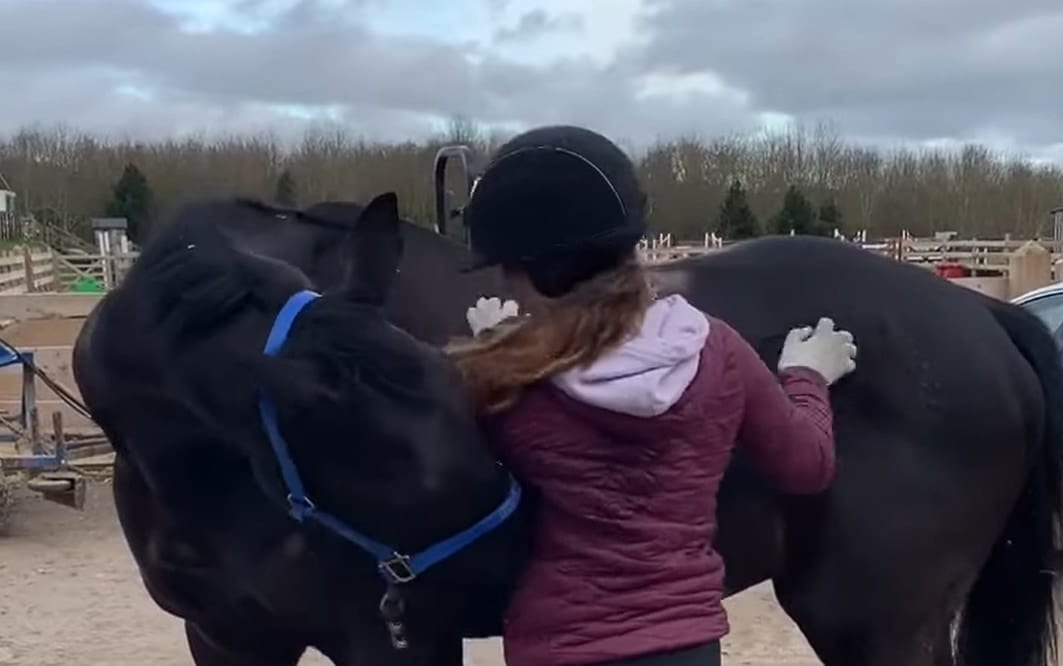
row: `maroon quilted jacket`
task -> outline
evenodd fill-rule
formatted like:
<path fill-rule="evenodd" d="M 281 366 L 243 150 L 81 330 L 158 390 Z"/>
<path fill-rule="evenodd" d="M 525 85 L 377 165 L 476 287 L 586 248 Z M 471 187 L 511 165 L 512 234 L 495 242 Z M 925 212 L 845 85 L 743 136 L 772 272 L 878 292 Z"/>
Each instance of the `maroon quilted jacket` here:
<path fill-rule="evenodd" d="M 729 631 L 723 601 L 724 563 L 713 548 L 717 490 L 739 436 L 753 463 L 785 493 L 816 493 L 826 488 L 834 473 L 833 439 L 826 381 L 812 370 L 789 370 L 777 378 L 734 330 L 674 297 L 653 305 L 641 338 L 611 358 L 529 390 L 518 404 L 492 424 L 501 459 L 543 496 L 533 553 L 509 608 L 503 629 L 508 666 L 554 666 L 590 664 L 681 648 L 718 639 Z"/>

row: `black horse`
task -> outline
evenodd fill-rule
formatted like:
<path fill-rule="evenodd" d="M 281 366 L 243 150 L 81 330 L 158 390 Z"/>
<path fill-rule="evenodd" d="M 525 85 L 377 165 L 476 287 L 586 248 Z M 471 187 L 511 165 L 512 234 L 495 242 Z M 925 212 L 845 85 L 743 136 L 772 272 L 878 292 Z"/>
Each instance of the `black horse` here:
<path fill-rule="evenodd" d="M 683 293 L 700 308 L 733 323 L 773 365 L 787 329 L 829 314 L 861 342 L 860 370 L 834 390 L 840 473 L 832 490 L 815 498 L 791 498 L 773 493 L 738 457 L 727 474 L 720 502 L 719 546 L 728 564 L 729 593 L 772 578 L 781 603 L 827 666 L 927 665 L 1047 666 L 1053 654 L 1055 623 L 1052 595 L 1063 454 L 1063 377 L 1054 343 L 1039 321 L 1024 311 L 949 284 L 925 271 L 829 239 L 768 238 L 653 270 L 661 291 Z M 527 512 L 409 587 L 410 649 L 392 650 L 372 604 L 383 588 L 372 576 L 373 561 L 351 546 L 303 527 L 283 514 L 278 470 L 222 454 L 213 420 L 239 405 L 208 392 L 209 385 L 172 385 L 177 359 L 148 348 L 149 327 L 134 315 L 155 297 L 136 271 L 94 313 L 75 349 L 75 374 L 84 397 L 119 452 L 114 489 L 123 529 L 157 603 L 189 621 L 191 642 L 198 664 L 293 664 L 304 645 L 318 646 L 338 663 L 460 662 L 460 637 L 491 635 L 526 547 Z M 352 419 L 330 435 L 353 431 L 351 446 L 373 447 L 364 465 L 384 465 L 387 488 L 366 472 L 348 487 L 349 497 L 335 496 L 350 523 L 382 539 L 400 531 L 415 550 L 442 536 L 430 528 L 443 520 L 451 531 L 501 502 L 506 491 L 498 477 L 482 473 L 480 485 L 465 484 L 469 504 L 431 500 L 432 470 L 485 468 L 484 456 L 458 441 L 404 450 L 406 468 L 391 470 L 386 450 Z M 463 312 L 479 295 L 498 293 L 496 274 L 458 275 L 468 251 L 427 231 L 404 227 L 406 254 L 392 289 L 387 316 L 426 342 L 437 343 L 464 332 Z M 359 255 L 346 251 L 321 218 L 348 227 L 357 207 L 342 204 L 306 217 L 238 204 L 215 203 L 179 216 L 168 233 L 179 238 L 181 225 L 216 224 L 233 215 L 286 216 L 287 232 L 312 245 L 332 233 L 322 252 L 348 252 L 338 258 L 287 259 L 327 293 L 336 274 L 358 273 Z M 414 485 L 399 498 L 420 509 L 424 523 L 395 525 L 393 485 L 401 478 Z M 313 467 L 322 427 L 294 417 L 284 430 L 306 442 L 307 465 Z M 222 386 L 235 370 L 219 362 L 230 350 L 204 347 L 198 352 L 218 365 L 212 377 Z M 319 463 L 307 483 L 331 488 L 342 466 Z M 181 457 L 160 464 L 149 452 L 160 438 L 172 440 Z M 176 499 L 152 485 L 152 476 L 172 480 Z M 137 264 L 145 274 L 158 254 L 152 246 Z M 332 620 L 331 642 L 319 639 L 322 616 Z M 345 268 L 321 275 L 317 267 L 334 259 Z M 265 456 L 264 434 L 245 434 Z M 261 254 L 286 257 L 282 248 L 257 246 Z M 238 526 L 261 524 L 271 540 Z M 339 607 L 348 633 L 334 627 Z M 246 334 L 251 352 L 260 339 Z M 258 569 L 266 551 L 270 567 Z"/>
<path fill-rule="evenodd" d="M 197 664 L 295 664 L 309 645 L 341 664 L 379 663 L 402 651 L 422 663 L 442 659 L 461 664 L 461 634 L 481 632 L 466 619 L 486 611 L 466 604 L 509 585 L 527 549 L 526 519 L 510 520 L 519 504 L 518 487 L 489 455 L 456 373 L 438 347 L 422 343 L 387 321 L 382 306 L 396 279 L 405 233 L 400 225 L 394 195 L 384 195 L 363 210 L 351 206 L 347 220 L 268 209 L 249 202 L 217 202 L 185 209 L 149 246 L 122 285 L 103 300 L 75 345 L 75 374 L 86 401 L 116 450 L 114 489 L 119 520 L 150 595 L 162 608 L 185 619 L 190 650 Z M 317 286 L 298 265 L 315 266 L 332 288 L 319 298 L 307 290 Z M 279 245 L 271 254 L 258 242 L 271 234 L 249 222 L 274 226 Z"/>

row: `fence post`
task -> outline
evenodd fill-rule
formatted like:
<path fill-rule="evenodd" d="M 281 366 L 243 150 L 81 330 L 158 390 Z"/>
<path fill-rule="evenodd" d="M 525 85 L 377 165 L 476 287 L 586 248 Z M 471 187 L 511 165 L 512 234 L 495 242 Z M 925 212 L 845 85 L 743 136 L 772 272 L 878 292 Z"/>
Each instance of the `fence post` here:
<path fill-rule="evenodd" d="M 35 279 L 32 261 L 32 250 L 27 246 L 22 246 L 25 281 L 26 283 L 25 287 L 26 293 L 32 293 L 36 291 L 35 284 Z"/>
<path fill-rule="evenodd" d="M 1051 253 L 1040 244 L 1034 241 L 1028 241 L 1009 257 L 1009 297 L 1015 297 L 1037 288 L 1051 284 L 1052 280 L 1052 260 Z"/>
<path fill-rule="evenodd" d="M 50 258 L 52 269 L 52 291 L 65 291 L 66 287 L 60 280 L 60 262 L 58 253 L 54 247 L 49 247 Z"/>

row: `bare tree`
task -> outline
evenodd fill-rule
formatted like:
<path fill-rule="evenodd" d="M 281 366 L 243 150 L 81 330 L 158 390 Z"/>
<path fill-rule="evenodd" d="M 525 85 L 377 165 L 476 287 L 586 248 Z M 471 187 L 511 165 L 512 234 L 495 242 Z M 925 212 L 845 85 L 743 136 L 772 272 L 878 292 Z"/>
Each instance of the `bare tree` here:
<path fill-rule="evenodd" d="M 638 170 L 651 201 L 651 227 L 679 238 L 696 239 L 715 226 L 718 210 L 735 178 L 742 181 L 750 208 L 758 219 L 768 220 L 777 212 L 787 189 L 795 184 L 815 202 L 832 200 L 851 231 L 867 229 L 870 236 L 892 236 L 904 228 L 920 235 L 947 229 L 969 237 L 1032 236 L 1048 229 L 1048 210 L 1063 204 L 1063 167 L 1031 163 L 1020 156 L 996 154 L 983 146 L 968 146 L 960 150 L 877 150 L 843 141 L 833 126 L 820 125 L 813 128 L 701 139 L 693 136 L 652 146 L 637 157 Z M 104 140 L 67 127 L 32 127 L 0 139 L 0 169 L 18 195 L 21 210 L 72 228 L 87 228 L 83 220 L 103 213 L 113 186 L 127 163 L 136 163 L 150 183 L 161 218 L 178 203 L 202 197 L 240 195 L 271 199 L 279 176 L 286 168 L 297 174 L 298 201 L 307 204 L 327 199 L 364 200 L 384 190 L 398 192 L 404 215 L 425 225 L 433 222 L 432 160 L 437 148 L 447 143 L 466 143 L 482 156 L 496 149 L 507 136 L 488 133 L 467 118 L 455 116 L 444 134 L 429 142 L 380 143 L 367 141 L 339 125 L 317 125 L 293 146 L 284 146 L 269 134 L 145 142 Z"/>

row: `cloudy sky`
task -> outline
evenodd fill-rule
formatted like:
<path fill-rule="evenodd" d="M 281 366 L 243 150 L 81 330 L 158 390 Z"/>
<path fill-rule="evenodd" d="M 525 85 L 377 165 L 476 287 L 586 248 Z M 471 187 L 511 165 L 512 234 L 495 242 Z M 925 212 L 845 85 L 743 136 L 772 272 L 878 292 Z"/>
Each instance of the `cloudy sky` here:
<path fill-rule="evenodd" d="M 1063 163 L 1063 2 L 1059 0 L 0 0 L 0 134 L 34 123 L 65 125 L 116 136 L 152 137 L 192 133 L 272 131 L 283 137 L 297 137 L 310 126 L 341 122 L 353 132 L 374 139 L 419 138 L 442 129 L 448 117 L 459 113 L 504 130 L 557 121 L 588 124 L 632 145 L 680 135 L 712 135 L 828 120 L 849 139 L 880 144 L 948 145 L 971 140 Z"/>

